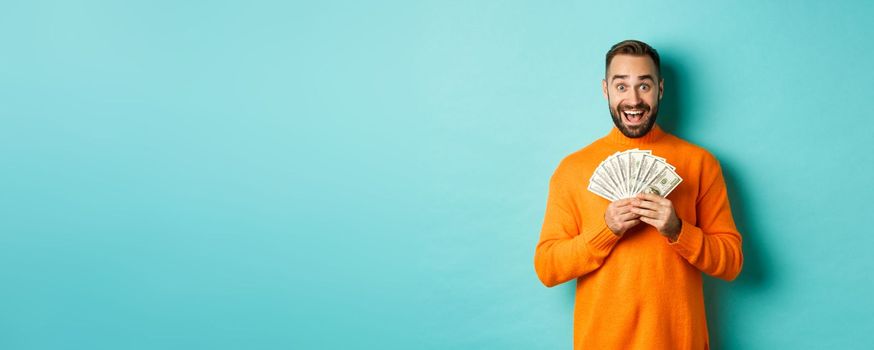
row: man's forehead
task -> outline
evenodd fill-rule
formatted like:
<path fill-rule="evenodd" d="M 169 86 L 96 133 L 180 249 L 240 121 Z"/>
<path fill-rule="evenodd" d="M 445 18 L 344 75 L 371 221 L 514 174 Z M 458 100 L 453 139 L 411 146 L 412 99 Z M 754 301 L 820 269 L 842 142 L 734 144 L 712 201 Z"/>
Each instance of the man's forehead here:
<path fill-rule="evenodd" d="M 657 74 L 655 64 L 649 56 L 643 55 L 633 55 L 621 54 L 613 57 L 607 71 L 607 78 L 612 80 L 614 77 L 626 79 L 639 79 L 647 77 L 654 80 Z"/>

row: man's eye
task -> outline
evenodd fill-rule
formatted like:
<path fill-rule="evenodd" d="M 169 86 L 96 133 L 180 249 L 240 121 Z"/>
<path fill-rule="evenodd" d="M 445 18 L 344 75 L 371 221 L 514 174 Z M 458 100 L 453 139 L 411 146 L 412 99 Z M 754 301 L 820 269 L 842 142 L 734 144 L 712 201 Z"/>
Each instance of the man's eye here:
<path fill-rule="evenodd" d="M 644 85 L 640 85 L 642 86 L 640 87 L 642 91 L 648 91 L 649 89 L 649 85 L 645 84 L 642 84 Z"/>
<path fill-rule="evenodd" d="M 624 85 L 619 85 L 616 87 L 618 91 L 623 92 L 624 92 L 626 88 L 625 87 Z"/>

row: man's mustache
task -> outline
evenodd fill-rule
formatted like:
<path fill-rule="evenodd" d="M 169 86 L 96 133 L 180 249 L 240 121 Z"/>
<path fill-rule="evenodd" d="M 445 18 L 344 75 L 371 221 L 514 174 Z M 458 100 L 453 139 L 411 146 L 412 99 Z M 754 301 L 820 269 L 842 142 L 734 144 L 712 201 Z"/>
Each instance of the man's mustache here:
<path fill-rule="evenodd" d="M 644 103 L 639 103 L 633 106 L 625 105 L 620 105 L 617 109 L 621 111 L 632 110 L 643 110 L 647 111 L 651 108 L 648 104 Z"/>

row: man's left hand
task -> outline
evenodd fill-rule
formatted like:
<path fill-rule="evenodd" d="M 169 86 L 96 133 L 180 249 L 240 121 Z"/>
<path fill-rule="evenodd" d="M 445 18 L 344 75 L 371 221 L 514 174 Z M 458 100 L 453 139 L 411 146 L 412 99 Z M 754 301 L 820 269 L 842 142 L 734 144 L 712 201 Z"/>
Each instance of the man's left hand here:
<path fill-rule="evenodd" d="M 631 212 L 638 214 L 641 221 L 654 227 L 664 236 L 665 236 L 672 242 L 676 241 L 680 232 L 682 223 L 677 216 L 671 201 L 667 199 L 654 194 L 640 193 L 636 197 L 632 202 Z"/>

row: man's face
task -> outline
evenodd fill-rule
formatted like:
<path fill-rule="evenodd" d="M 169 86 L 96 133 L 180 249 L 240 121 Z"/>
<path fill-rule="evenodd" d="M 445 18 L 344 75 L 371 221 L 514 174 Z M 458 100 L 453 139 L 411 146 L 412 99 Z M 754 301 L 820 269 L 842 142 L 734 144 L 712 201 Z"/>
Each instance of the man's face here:
<path fill-rule="evenodd" d="M 615 55 L 608 68 L 606 77 L 602 82 L 603 93 L 608 102 L 610 112 L 615 125 L 624 135 L 630 138 L 638 138 L 649 132 L 655 123 L 657 117 L 659 104 L 663 93 L 663 80 L 657 74 L 655 64 L 649 56 L 635 56 L 624 54 Z"/>

